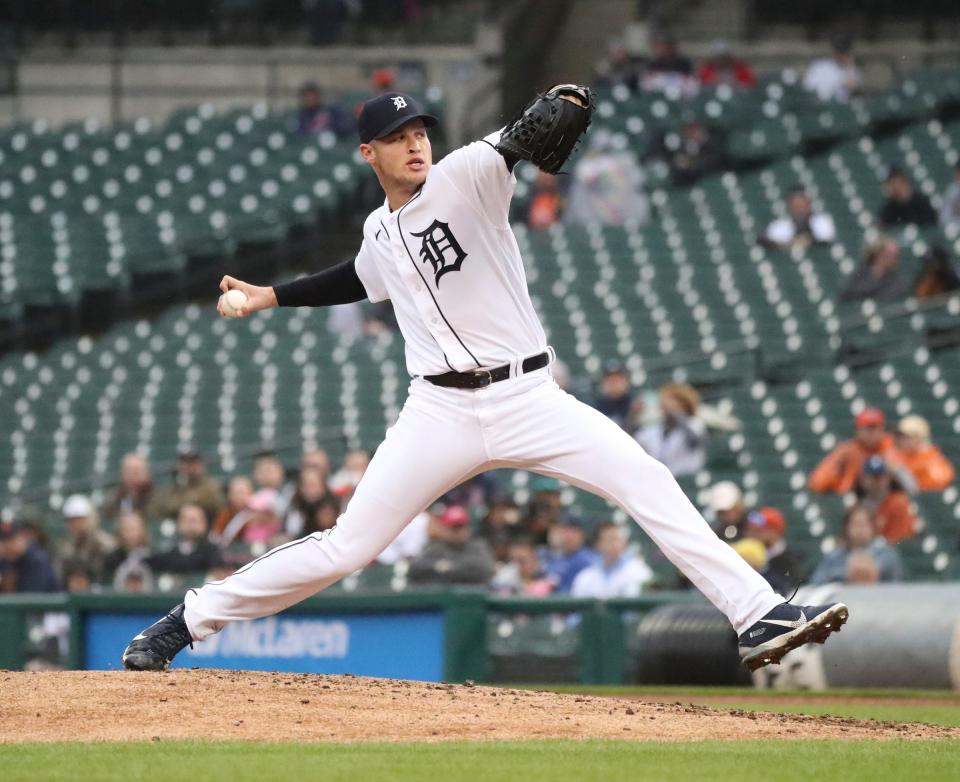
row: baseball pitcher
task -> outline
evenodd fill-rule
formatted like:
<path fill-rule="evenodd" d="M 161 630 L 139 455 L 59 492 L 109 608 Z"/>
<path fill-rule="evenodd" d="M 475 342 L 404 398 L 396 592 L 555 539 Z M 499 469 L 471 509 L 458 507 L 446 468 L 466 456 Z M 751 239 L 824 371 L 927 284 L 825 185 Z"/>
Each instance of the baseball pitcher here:
<path fill-rule="evenodd" d="M 409 95 L 393 92 L 366 101 L 358 118 L 359 150 L 380 181 L 386 200 L 367 217 L 356 259 L 286 284 L 264 288 L 225 276 L 220 290 L 240 289 L 247 297 L 239 316 L 274 307 L 321 306 L 364 300 L 392 302 L 405 346 L 410 381 L 408 398 L 335 527 L 280 546 L 221 580 L 188 591 L 182 604 L 133 639 L 121 657 L 129 670 L 163 670 L 184 646 L 208 638 L 230 622 L 274 615 L 373 561 L 415 516 L 450 488 L 483 471 L 502 467 L 534 471 L 595 493 L 624 510 L 729 620 L 740 636 L 740 655 L 750 670 L 778 661 L 790 650 L 810 642 L 824 642 L 849 616 L 845 604 L 795 607 L 774 593 L 766 581 L 715 535 L 668 471 L 615 423 L 560 389 L 549 371 L 554 355 L 529 297 L 521 255 L 507 218 L 519 161 L 528 161 L 549 174 L 558 172 L 589 125 L 594 106 L 588 88 L 563 83 L 538 96 L 505 128 L 456 150 L 434 166 L 428 129 L 437 123 Z"/>

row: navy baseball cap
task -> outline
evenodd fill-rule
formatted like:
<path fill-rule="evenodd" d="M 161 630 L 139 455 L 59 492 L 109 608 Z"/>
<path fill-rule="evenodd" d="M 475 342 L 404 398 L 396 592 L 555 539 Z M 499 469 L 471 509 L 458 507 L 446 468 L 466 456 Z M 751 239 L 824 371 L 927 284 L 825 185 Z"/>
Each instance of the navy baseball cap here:
<path fill-rule="evenodd" d="M 410 120 L 420 118 L 426 127 L 433 127 L 439 122 L 435 116 L 425 113 L 417 101 L 408 95 L 397 92 L 389 92 L 366 101 L 361 108 L 358 118 L 358 132 L 361 142 L 366 144 L 375 139 L 383 138 Z"/>
<path fill-rule="evenodd" d="M 885 474 L 887 471 L 887 466 L 883 458 L 878 455 L 873 455 L 868 458 L 864 464 L 863 468 L 863 472 L 869 475 L 875 476 Z"/>

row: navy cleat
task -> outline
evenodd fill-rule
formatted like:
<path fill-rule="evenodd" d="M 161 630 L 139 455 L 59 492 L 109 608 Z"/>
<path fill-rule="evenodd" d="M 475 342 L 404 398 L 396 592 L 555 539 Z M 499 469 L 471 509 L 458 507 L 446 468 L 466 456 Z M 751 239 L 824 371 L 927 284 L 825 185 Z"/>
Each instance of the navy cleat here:
<path fill-rule="evenodd" d="M 770 664 L 776 664 L 790 651 L 809 643 L 823 643 L 831 633 L 839 631 L 848 618 L 850 610 L 842 603 L 819 606 L 795 606 L 789 603 L 783 603 L 773 609 L 739 636 L 739 651 L 741 659 L 748 669 L 753 671 Z"/>
<path fill-rule="evenodd" d="M 173 658 L 186 646 L 192 646 L 192 637 L 183 618 L 185 608 L 182 602 L 165 616 L 144 630 L 133 639 L 124 651 L 121 659 L 124 667 L 130 670 L 142 670 L 161 671 L 166 670 Z"/>

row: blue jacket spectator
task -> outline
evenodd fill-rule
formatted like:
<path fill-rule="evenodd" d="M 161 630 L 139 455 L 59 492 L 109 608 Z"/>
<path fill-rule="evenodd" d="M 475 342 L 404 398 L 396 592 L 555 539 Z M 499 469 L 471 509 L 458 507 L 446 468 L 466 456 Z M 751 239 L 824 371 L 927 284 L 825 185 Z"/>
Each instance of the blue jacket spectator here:
<path fill-rule="evenodd" d="M 564 517 L 554 524 L 548 535 L 549 545 L 541 549 L 541 560 L 543 569 L 554 586 L 554 592 L 568 594 L 572 591 L 573 582 L 580 572 L 598 561 L 598 555 L 585 545 L 584 531 L 580 521 L 572 517 Z"/>
<path fill-rule="evenodd" d="M 21 526 L 10 522 L 2 522 L 0 526 L 0 592 L 54 592 L 59 590 L 59 584 L 47 554 L 31 539 L 28 531 Z"/>
<path fill-rule="evenodd" d="M 339 106 L 324 101 L 323 94 L 318 86 L 313 83 L 306 83 L 299 90 L 299 107 L 297 115 L 297 132 L 302 135 L 312 135 L 328 131 L 334 134 L 338 139 L 351 134 L 353 130 L 353 122 Z"/>

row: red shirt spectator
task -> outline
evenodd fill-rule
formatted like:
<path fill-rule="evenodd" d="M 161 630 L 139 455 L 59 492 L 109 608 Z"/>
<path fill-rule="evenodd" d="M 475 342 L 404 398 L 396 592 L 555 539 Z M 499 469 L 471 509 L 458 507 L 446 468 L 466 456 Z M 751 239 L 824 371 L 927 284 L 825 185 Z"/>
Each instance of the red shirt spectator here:
<path fill-rule="evenodd" d="M 755 73 L 745 61 L 735 57 L 726 42 L 720 41 L 713 46 L 713 56 L 702 64 L 698 72 L 698 78 L 703 85 L 710 86 L 725 84 L 730 86 L 748 89 L 756 86 L 757 81 Z"/>
<path fill-rule="evenodd" d="M 713 62 L 705 62 L 699 70 L 698 76 L 702 84 L 709 86 L 718 84 L 729 83 L 742 88 L 753 88 L 756 84 L 756 77 L 753 71 L 744 61 L 735 60 L 726 73 Z"/>
<path fill-rule="evenodd" d="M 528 216 L 528 223 L 531 228 L 542 230 L 547 229 L 559 220 L 563 207 L 563 203 L 556 177 L 542 172 L 538 172 L 535 184 L 535 193 L 529 207 Z"/>

